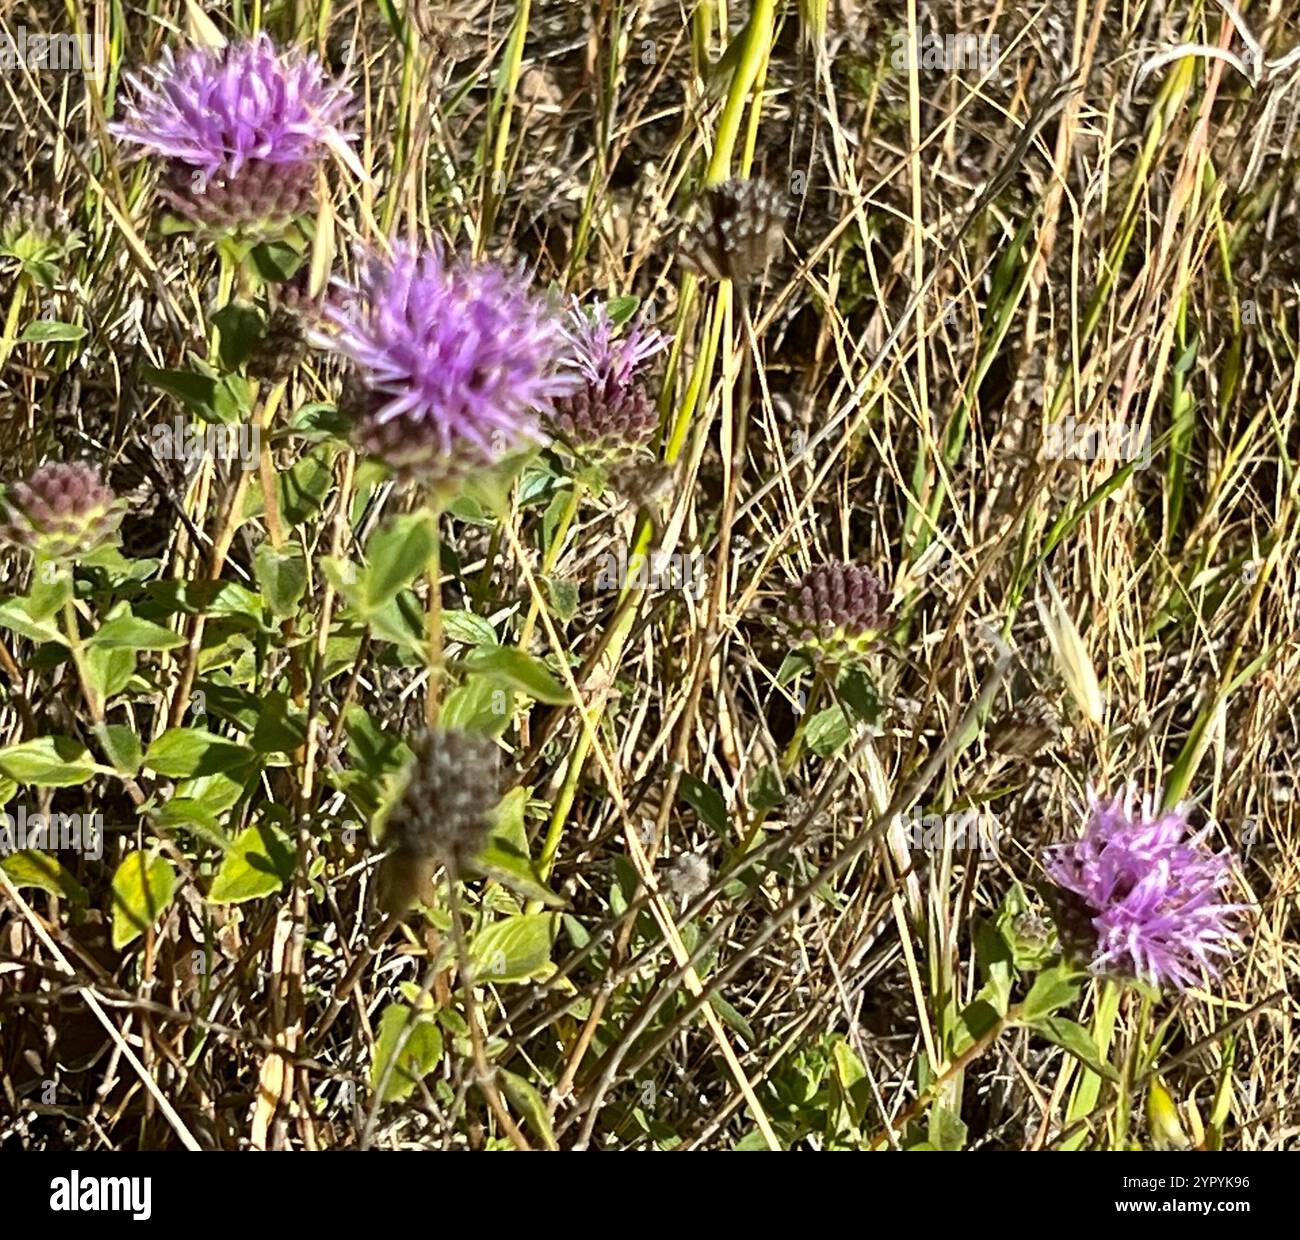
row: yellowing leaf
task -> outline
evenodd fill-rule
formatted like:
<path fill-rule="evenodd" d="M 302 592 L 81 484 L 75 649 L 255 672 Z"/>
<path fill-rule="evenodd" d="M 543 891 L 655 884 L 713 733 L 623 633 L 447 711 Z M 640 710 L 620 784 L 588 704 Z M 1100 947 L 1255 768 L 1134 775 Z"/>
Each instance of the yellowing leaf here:
<path fill-rule="evenodd" d="M 1087 718 L 1094 723 L 1101 723 L 1105 714 L 1105 701 L 1084 642 L 1059 593 L 1051 576 L 1047 573 L 1046 578 L 1051 603 L 1045 603 L 1041 597 L 1036 600 L 1038 613 L 1058 667 L 1069 691 Z"/>
<path fill-rule="evenodd" d="M 150 856 L 141 850 L 135 850 L 123 860 L 112 880 L 112 945 L 116 950 L 126 946 L 161 918 L 171 903 L 175 887 L 175 875 L 170 863 L 160 855 Z"/>

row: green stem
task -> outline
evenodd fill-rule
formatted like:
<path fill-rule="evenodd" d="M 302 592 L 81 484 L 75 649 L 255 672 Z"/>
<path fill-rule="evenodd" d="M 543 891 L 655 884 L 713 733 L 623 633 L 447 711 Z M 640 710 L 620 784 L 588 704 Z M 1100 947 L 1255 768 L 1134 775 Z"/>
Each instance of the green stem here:
<path fill-rule="evenodd" d="M 439 720 L 441 705 L 441 694 L 445 673 L 441 581 L 441 549 L 439 531 L 439 510 L 431 505 L 431 521 L 433 542 L 427 575 L 429 597 L 427 611 L 427 657 L 429 668 L 429 676 L 426 700 L 426 723 L 429 728 L 435 727 Z"/>
<path fill-rule="evenodd" d="M 82 688 L 83 694 L 93 721 L 97 726 L 104 722 L 104 708 L 98 694 L 94 689 L 85 656 L 84 644 L 80 636 L 74 601 L 70 598 L 64 603 L 62 613 L 65 633 Z"/>
<path fill-rule="evenodd" d="M 1118 1010 L 1120 987 L 1113 981 L 1107 980 L 1101 983 L 1094 1010 L 1091 1029 L 1093 1040 L 1103 1061 L 1109 1052 Z M 1072 1088 L 1065 1119 L 1065 1129 L 1070 1129 L 1094 1111 L 1100 1094 L 1102 1078 L 1089 1069 L 1085 1069 Z M 1090 1140 L 1091 1132 L 1084 1130 L 1062 1142 L 1061 1148 L 1065 1150 L 1079 1149 Z"/>
<path fill-rule="evenodd" d="M 16 282 L 5 319 L 4 335 L 0 342 L 0 369 L 4 366 L 17 342 L 18 328 L 27 293 L 27 279 L 20 276 Z"/>
<path fill-rule="evenodd" d="M 484 191 L 484 209 L 475 252 L 481 254 L 492 231 L 498 205 L 503 194 L 504 168 L 509 139 L 515 93 L 521 73 L 523 53 L 531 9 L 530 0 L 519 0 L 515 20 L 506 49 L 492 106 L 496 121 L 490 173 Z"/>
<path fill-rule="evenodd" d="M 575 480 L 564 509 L 541 562 L 540 573 L 544 577 L 551 572 L 557 560 L 569 529 L 579 509 L 585 489 L 584 484 Z M 528 651 L 539 612 L 539 599 L 533 595 L 520 634 L 518 645 L 520 650 Z"/>

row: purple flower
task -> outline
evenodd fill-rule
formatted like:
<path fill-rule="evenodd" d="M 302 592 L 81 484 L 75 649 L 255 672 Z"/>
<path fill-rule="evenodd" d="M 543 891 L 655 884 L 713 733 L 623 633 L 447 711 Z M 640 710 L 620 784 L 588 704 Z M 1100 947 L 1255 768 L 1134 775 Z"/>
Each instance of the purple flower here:
<path fill-rule="evenodd" d="M 639 321 L 632 324 L 621 335 L 618 326 L 611 317 L 606 304 L 600 304 L 585 312 L 575 297 L 564 333 L 572 348 L 574 360 L 587 383 L 608 399 L 617 399 L 626 393 L 646 361 L 666 347 L 668 340 L 664 334 L 653 328 L 646 329 Z"/>
<path fill-rule="evenodd" d="M 391 260 L 372 254 L 364 258 L 359 283 L 323 313 L 334 334 L 315 333 L 315 341 L 346 356 L 355 366 L 345 403 L 353 419 L 358 447 L 402 474 L 452 480 L 475 468 L 483 467 L 536 434 L 536 414 L 547 411 L 553 399 L 574 389 L 576 376 L 556 371 L 564 343 L 560 323 L 519 272 L 508 272 L 492 264 L 449 260 L 440 246 L 420 252 L 397 242 Z"/>
<path fill-rule="evenodd" d="M 38 468 L 25 482 L 15 482 L 0 497 L 0 540 L 25 549 L 43 558 L 59 562 L 82 558 L 106 543 L 115 533 L 123 515 L 123 504 L 102 480 L 99 469 L 80 463 L 48 463 Z"/>
<path fill-rule="evenodd" d="M 1095 941 L 1089 965 L 1094 973 L 1137 978 L 1157 986 L 1170 985 L 1182 990 L 1206 973 L 1217 977 L 1219 958 L 1227 957 L 1241 941 L 1233 922 L 1247 906 L 1225 903 L 1220 894 L 1231 880 L 1231 859 L 1226 850 L 1216 855 L 1203 846 L 1209 828 L 1189 839 L 1186 813 L 1180 808 L 1158 811 L 1150 794 L 1138 802 L 1133 788 L 1107 801 L 1090 792 L 1088 818 L 1081 839 L 1044 850 L 1043 865 L 1049 878 L 1086 908 Z"/>
<path fill-rule="evenodd" d="M 267 233 L 281 227 L 312 204 L 318 166 L 330 148 L 345 151 L 345 136 L 338 127 L 353 98 L 348 88 L 328 78 L 316 57 L 291 50 L 279 52 L 264 33 L 221 49 L 194 48 L 177 58 L 165 47 L 159 63 L 145 70 L 144 78 L 127 77 L 133 92 L 123 120 L 108 127 L 115 137 L 167 161 L 160 192 L 173 207 L 199 224 L 221 232 Z"/>
<path fill-rule="evenodd" d="M 585 312 L 575 297 L 565 332 L 571 359 L 582 379 L 577 391 L 557 402 L 552 420 L 553 428 L 573 445 L 588 452 L 615 454 L 646 443 L 659 422 L 656 408 L 639 376 L 644 364 L 667 345 L 667 337 L 656 330 L 633 324 L 622 334 L 603 303 Z"/>
<path fill-rule="evenodd" d="M 834 561 L 813 566 L 783 600 L 778 618 L 794 641 L 834 663 L 854 663 L 869 653 L 890 621 L 889 590 L 869 568 L 849 562 Z"/>

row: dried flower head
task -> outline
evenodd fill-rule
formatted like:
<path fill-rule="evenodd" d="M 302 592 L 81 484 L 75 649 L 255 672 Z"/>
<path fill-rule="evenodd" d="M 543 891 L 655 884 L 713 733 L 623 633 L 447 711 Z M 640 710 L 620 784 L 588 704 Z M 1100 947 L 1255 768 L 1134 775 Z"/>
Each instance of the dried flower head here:
<path fill-rule="evenodd" d="M 274 383 L 285 381 L 308 354 L 308 328 L 319 322 L 321 307 L 317 301 L 307 296 L 297 284 L 289 284 L 283 291 L 281 301 L 270 314 L 263 335 L 252 345 L 244 367 L 251 378 Z"/>
<path fill-rule="evenodd" d="M 121 522 L 123 506 L 94 467 L 76 463 L 51 463 L 39 467 L 27 481 L 11 484 L 0 501 L 0 539 L 26 549 L 44 560 L 69 561 L 88 555 L 109 540 Z"/>
<path fill-rule="evenodd" d="M 666 862 L 663 868 L 663 885 L 685 905 L 696 899 L 709 889 L 712 879 L 708 859 L 700 853 L 681 853 Z"/>
<path fill-rule="evenodd" d="M 1157 810 L 1154 797 L 1138 798 L 1132 788 L 1108 801 L 1090 792 L 1087 822 L 1080 840 L 1047 848 L 1042 859 L 1047 876 L 1067 896 L 1056 911 L 1064 949 L 1087 957 L 1093 973 L 1136 978 L 1157 986 L 1188 987 L 1207 973 L 1216 977 L 1219 964 L 1241 941 L 1234 922 L 1246 906 L 1225 903 L 1220 894 L 1232 879 L 1229 853 L 1213 853 L 1203 846 L 1208 829 L 1189 839 L 1189 824 L 1183 809 Z M 1066 925 L 1061 925 L 1061 909 L 1067 910 Z"/>
<path fill-rule="evenodd" d="M 58 264 L 82 245 L 79 235 L 72 227 L 68 212 L 52 203 L 48 198 L 21 195 L 5 213 L 0 229 L 0 268 L 9 268 L 43 288 L 52 288 L 58 281 Z"/>
<path fill-rule="evenodd" d="M 399 242 L 390 260 L 371 254 L 364 259 L 358 286 L 323 312 L 334 333 L 315 335 L 317 342 L 346 356 L 356 367 L 342 405 L 353 420 L 356 445 L 402 475 L 450 481 L 494 461 L 535 434 L 537 413 L 548 410 L 552 400 L 573 390 L 577 378 L 556 372 L 563 342 L 559 321 L 530 289 L 523 273 L 506 271 L 492 264 L 448 260 L 440 246 L 419 253 Z"/>
<path fill-rule="evenodd" d="M 737 178 L 704 188 L 695 219 L 687 227 L 682 243 L 683 259 L 689 267 L 705 277 L 718 280 L 726 279 L 742 285 L 761 274 L 780 246 L 788 207 L 776 190 L 765 182 Z"/>
<path fill-rule="evenodd" d="M 413 758 L 408 767 L 404 787 L 387 822 L 385 840 L 393 849 L 459 864 L 473 857 L 485 844 L 493 811 L 499 799 L 498 747 L 487 736 L 450 729 L 433 728 L 412 743 Z"/>
<path fill-rule="evenodd" d="M 558 435 L 587 456 L 618 457 L 645 444 L 658 426 L 658 412 L 640 377 L 646 362 L 665 347 L 668 339 L 661 333 L 635 322 L 622 332 L 604 303 L 587 312 L 575 300 L 564 332 L 582 382 L 575 392 L 556 400 L 550 423 Z"/>
<path fill-rule="evenodd" d="M 815 650 L 832 663 L 853 662 L 865 656 L 889 622 L 889 593 L 875 574 L 865 567 L 845 562 L 831 562 L 811 568 L 784 606 L 780 617 L 797 642 Z"/>
<path fill-rule="evenodd" d="M 346 137 L 339 127 L 352 99 L 348 88 L 328 78 L 315 55 L 277 49 L 263 32 L 251 39 L 219 49 L 194 48 L 177 57 L 166 47 L 158 64 L 146 69 L 143 77 L 128 77 L 132 92 L 123 120 L 110 125 L 112 135 L 166 161 L 160 191 L 172 207 L 199 226 L 220 234 L 271 236 L 312 205 L 318 169 L 330 149 L 344 153 Z"/>

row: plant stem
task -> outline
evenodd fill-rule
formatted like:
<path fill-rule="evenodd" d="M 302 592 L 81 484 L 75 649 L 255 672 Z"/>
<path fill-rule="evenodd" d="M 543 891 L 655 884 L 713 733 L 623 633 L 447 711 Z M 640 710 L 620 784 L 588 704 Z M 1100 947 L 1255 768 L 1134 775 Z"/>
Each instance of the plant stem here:
<path fill-rule="evenodd" d="M 94 688 L 85 658 L 84 645 L 79 633 L 79 624 L 73 599 L 70 597 L 63 605 L 62 613 L 65 632 L 87 706 L 96 725 L 102 725 L 105 717 L 103 704 Z"/>
<path fill-rule="evenodd" d="M 428 688 L 426 698 L 426 723 L 429 728 L 436 727 L 440 716 L 442 687 L 445 674 L 443 617 L 441 587 L 441 552 L 438 509 L 431 506 L 431 519 L 433 543 L 427 575 L 428 586 L 427 627 L 427 657 L 429 668 Z"/>

